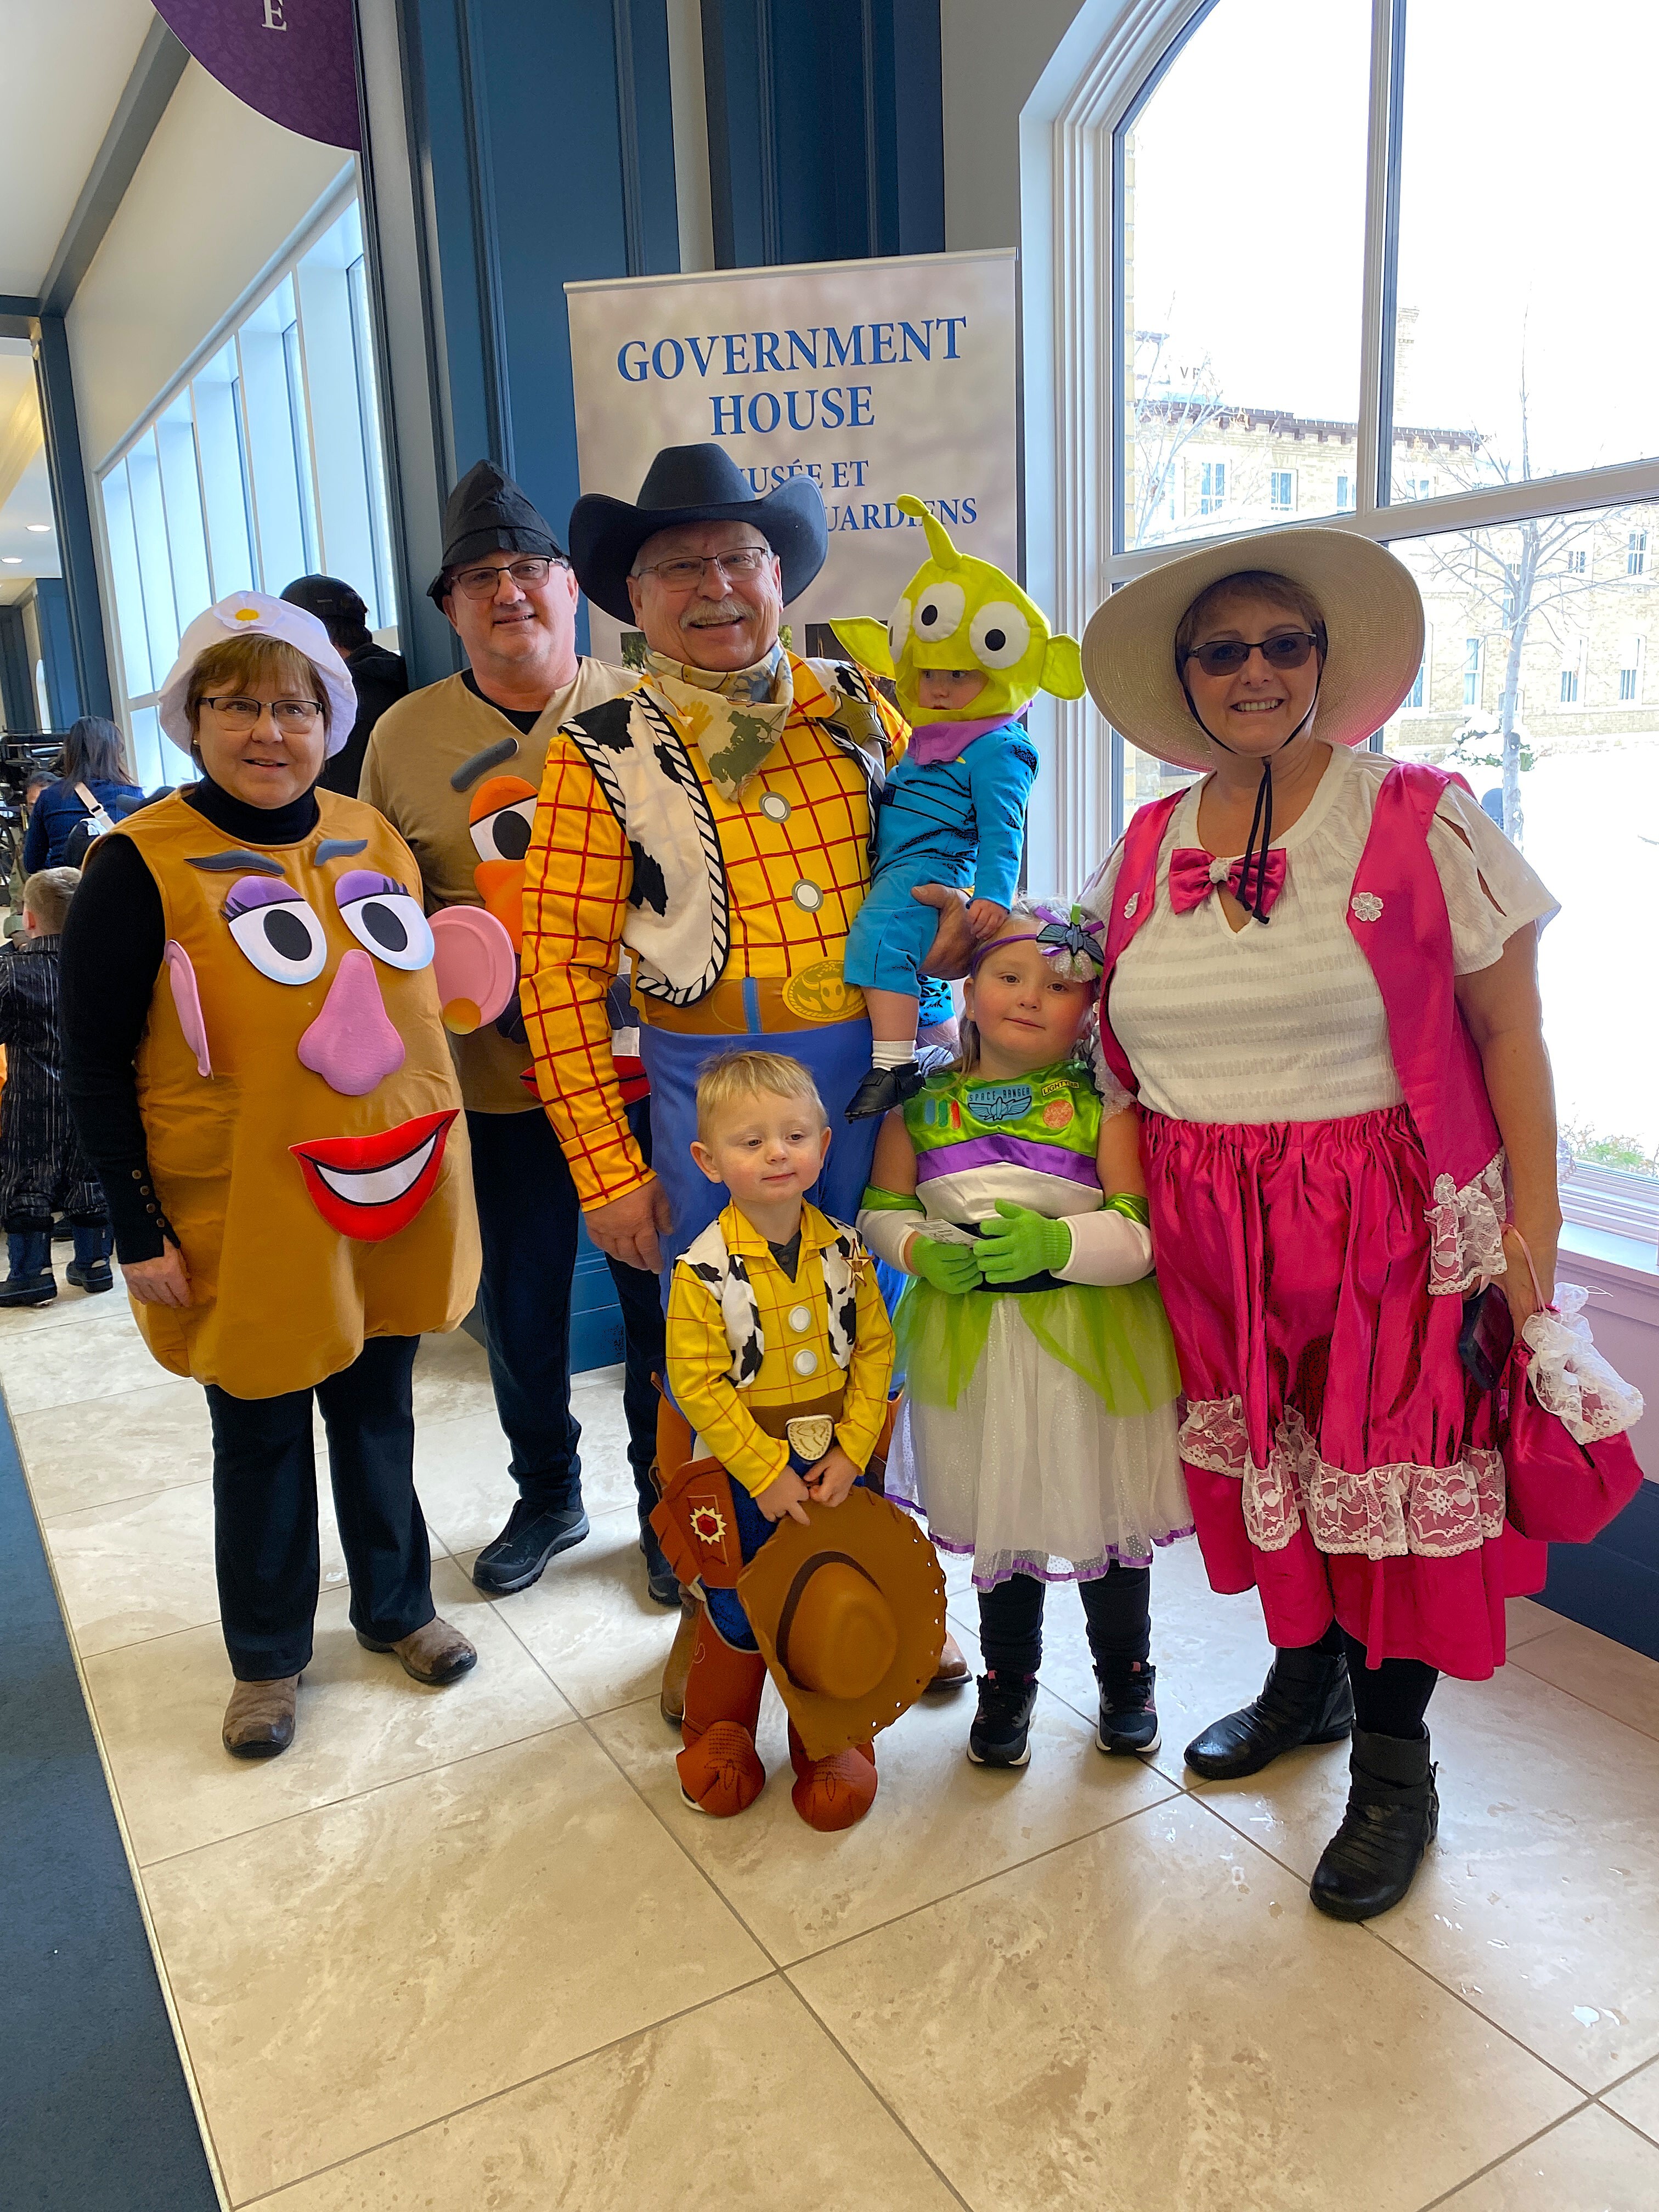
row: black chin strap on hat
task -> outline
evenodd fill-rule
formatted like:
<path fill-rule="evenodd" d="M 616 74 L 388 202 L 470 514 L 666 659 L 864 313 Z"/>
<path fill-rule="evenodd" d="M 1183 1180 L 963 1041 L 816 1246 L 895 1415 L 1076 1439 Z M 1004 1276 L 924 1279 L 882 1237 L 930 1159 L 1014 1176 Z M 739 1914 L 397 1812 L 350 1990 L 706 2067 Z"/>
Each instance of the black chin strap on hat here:
<path fill-rule="evenodd" d="M 1252 822 L 1241 866 L 1237 897 L 1253 919 L 1265 926 L 1271 921 L 1267 910 L 1267 863 L 1273 840 L 1273 760 L 1307 729 L 1318 705 L 1318 684 L 1306 714 L 1275 750 L 1263 760 Z M 1238 757 L 1238 751 L 1216 735 L 1197 714 L 1182 670 L 1178 677 L 1190 714 L 1210 740 Z"/>

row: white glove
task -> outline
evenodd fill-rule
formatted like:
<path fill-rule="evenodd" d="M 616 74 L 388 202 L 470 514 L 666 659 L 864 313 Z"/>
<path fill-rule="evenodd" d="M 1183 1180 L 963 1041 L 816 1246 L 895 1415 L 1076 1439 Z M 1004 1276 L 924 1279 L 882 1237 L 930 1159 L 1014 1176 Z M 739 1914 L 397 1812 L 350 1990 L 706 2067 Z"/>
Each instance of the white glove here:
<path fill-rule="evenodd" d="M 1152 1250 L 1149 1230 L 1127 1216 L 1109 1207 L 1095 1212 L 1063 1217 L 1073 1237 L 1070 1259 L 1054 1272 L 1059 1279 L 1080 1285 L 1123 1285 L 1140 1279 L 1152 1269 Z"/>

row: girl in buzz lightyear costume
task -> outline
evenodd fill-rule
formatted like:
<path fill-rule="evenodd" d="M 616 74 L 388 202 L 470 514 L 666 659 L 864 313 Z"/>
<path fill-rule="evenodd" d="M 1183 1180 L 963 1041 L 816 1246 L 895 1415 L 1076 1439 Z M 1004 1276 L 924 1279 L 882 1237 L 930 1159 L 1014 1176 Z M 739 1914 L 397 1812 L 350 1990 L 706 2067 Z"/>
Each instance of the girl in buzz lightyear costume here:
<path fill-rule="evenodd" d="M 1147 1753 L 1159 1741 L 1149 1654 L 1150 1563 L 1153 1547 L 1192 1532 L 1176 1443 L 1175 1354 L 1152 1269 L 1134 1116 L 1127 1095 L 1107 1078 L 1103 1097 L 1082 1054 L 1100 972 L 1099 925 L 1018 902 L 1001 934 L 979 952 L 967 987 L 961 1058 L 884 1121 L 859 1225 L 867 1247 L 913 1277 L 897 1310 L 898 1358 L 907 1387 L 886 1470 L 887 1494 L 925 1515 L 936 1546 L 973 1556 L 986 1668 L 968 1748 L 975 1763 L 1024 1765 L 1036 1692 L 1045 1583 L 1078 1582 L 1101 1689 L 1098 1744 L 1104 1752 Z"/>

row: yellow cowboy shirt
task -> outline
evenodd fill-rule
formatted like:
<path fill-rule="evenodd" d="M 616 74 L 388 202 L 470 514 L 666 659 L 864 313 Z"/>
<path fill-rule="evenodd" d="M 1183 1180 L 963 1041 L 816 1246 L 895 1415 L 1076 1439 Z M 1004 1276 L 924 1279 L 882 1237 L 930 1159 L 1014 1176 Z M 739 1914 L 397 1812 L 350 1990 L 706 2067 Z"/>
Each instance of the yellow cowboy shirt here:
<path fill-rule="evenodd" d="M 627 837 L 575 741 L 562 732 L 550 744 L 525 869 L 522 1002 L 540 1097 L 568 1160 L 581 1206 L 587 1211 L 638 1189 L 650 1176 L 629 1130 L 612 1062 L 605 994 L 617 970 L 635 868 Z M 730 945 L 722 979 L 801 977 L 821 968 L 825 1004 L 846 999 L 845 1018 L 862 1012 L 861 994 L 848 994 L 841 972 L 848 927 L 869 890 L 870 808 L 865 775 L 823 727 L 845 703 L 829 696 L 806 664 L 790 655 L 795 702 L 775 745 L 734 805 L 716 790 L 690 729 L 676 716 L 716 827 L 729 891 Z M 890 770 L 908 742 L 905 723 L 878 694 Z"/>
<path fill-rule="evenodd" d="M 755 1294 L 764 1348 L 758 1374 L 740 1390 L 730 1379 L 732 1356 L 717 1298 L 682 1259 L 673 1270 L 666 1318 L 666 1363 L 670 1389 L 707 1451 L 754 1496 L 767 1489 L 789 1467 L 788 1444 L 765 1433 L 749 1408 L 802 1407 L 830 1396 L 844 1377 L 830 1351 L 821 1250 L 839 1235 L 838 1226 L 811 1204 L 803 1204 L 798 1272 L 793 1282 L 776 1262 L 769 1243 L 732 1203 L 719 1217 L 727 1253 L 742 1258 Z M 835 1435 L 838 1445 L 861 1471 L 866 1465 L 883 1425 L 894 1359 L 894 1336 L 872 1265 L 857 1246 L 856 1335 Z"/>

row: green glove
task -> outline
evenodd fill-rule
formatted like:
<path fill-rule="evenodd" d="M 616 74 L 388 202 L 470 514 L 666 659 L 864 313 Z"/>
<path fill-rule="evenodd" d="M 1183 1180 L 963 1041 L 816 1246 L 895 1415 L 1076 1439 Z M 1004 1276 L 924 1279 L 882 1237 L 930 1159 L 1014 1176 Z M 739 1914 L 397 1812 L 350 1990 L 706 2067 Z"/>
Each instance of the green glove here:
<path fill-rule="evenodd" d="M 986 1280 L 996 1284 L 1017 1281 L 1066 1265 L 1071 1255 L 1071 1232 L 1065 1224 L 1010 1202 L 998 1200 L 997 1217 L 981 1224 L 979 1255 L 981 1271 Z"/>
<path fill-rule="evenodd" d="M 978 1249 L 929 1237 L 923 1232 L 913 1237 L 905 1258 L 908 1269 L 943 1292 L 956 1296 L 981 1288 Z"/>

